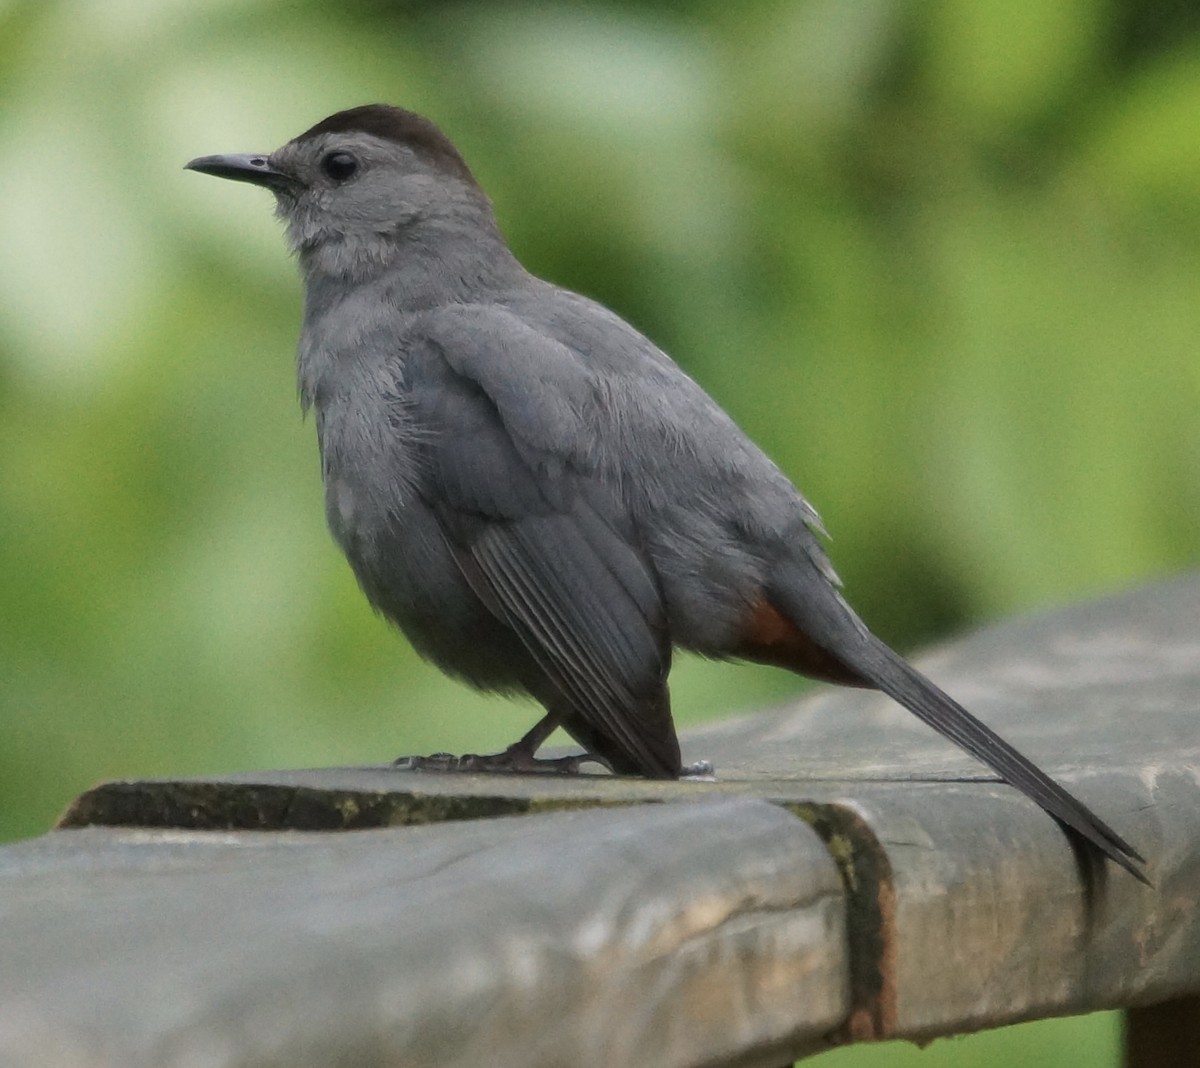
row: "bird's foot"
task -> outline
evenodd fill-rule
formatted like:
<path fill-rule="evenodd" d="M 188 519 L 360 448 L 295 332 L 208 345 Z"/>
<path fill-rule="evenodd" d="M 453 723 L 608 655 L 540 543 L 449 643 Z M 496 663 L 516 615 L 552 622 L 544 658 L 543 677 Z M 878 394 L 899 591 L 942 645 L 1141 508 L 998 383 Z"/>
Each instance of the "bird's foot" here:
<path fill-rule="evenodd" d="M 447 772 L 572 775 L 581 773 L 583 764 L 594 763 L 610 770 L 608 764 L 601 757 L 586 753 L 557 758 L 538 758 L 518 743 L 499 753 L 486 755 L 468 754 L 458 756 L 447 753 L 437 753 L 427 756 L 406 756 L 395 759 L 393 766 L 403 770 Z"/>

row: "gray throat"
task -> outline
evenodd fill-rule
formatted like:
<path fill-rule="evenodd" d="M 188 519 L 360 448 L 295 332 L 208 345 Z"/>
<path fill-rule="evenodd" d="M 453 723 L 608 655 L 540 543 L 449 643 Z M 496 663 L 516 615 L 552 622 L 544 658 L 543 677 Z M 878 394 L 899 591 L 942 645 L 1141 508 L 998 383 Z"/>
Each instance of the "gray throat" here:
<path fill-rule="evenodd" d="M 407 214 L 386 230 L 319 231 L 297 242 L 296 248 L 306 290 L 306 313 L 321 312 L 360 286 L 384 283 L 386 300 L 405 311 L 474 300 L 485 294 L 510 287 L 525 274 L 497 228 L 488 201 L 480 196 L 452 201 L 444 211 Z"/>
<path fill-rule="evenodd" d="M 297 353 L 298 387 L 303 408 L 322 407 L 336 381 L 335 366 L 373 353 L 377 358 L 401 356 L 404 318 L 440 306 L 496 301 L 535 282 L 509 250 L 488 210 L 469 212 L 459 205 L 454 213 L 406 220 L 385 233 L 322 235 L 297 247 L 305 293 L 303 325 Z"/>

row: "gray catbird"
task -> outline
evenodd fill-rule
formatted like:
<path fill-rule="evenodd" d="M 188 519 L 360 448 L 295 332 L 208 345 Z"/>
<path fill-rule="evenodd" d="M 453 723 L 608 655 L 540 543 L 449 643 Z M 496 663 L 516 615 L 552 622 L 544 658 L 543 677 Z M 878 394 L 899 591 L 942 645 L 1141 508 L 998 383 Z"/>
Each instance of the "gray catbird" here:
<path fill-rule="evenodd" d="M 557 725 L 616 773 L 675 779 L 683 770 L 666 687 L 673 644 L 716 658 L 740 658 L 777 665 L 817 679 L 880 689 L 976 757 L 1140 880 L 1140 855 L 1102 820 L 876 638 L 848 606 L 817 535 L 822 530 L 815 510 L 713 400 L 659 349 L 609 309 L 526 273 L 497 230 L 490 203 L 457 150 L 432 122 L 405 109 L 370 104 L 333 114 L 270 155 L 209 155 L 186 164 L 193 170 L 264 186 L 273 192 L 306 286 L 297 371 L 303 407 L 315 409 L 330 527 L 373 606 L 401 627 L 421 654 L 479 688 L 530 693 L 547 714 L 523 739 L 494 757 L 441 758 L 442 766 L 522 770 L 546 766 L 534 753 Z"/>

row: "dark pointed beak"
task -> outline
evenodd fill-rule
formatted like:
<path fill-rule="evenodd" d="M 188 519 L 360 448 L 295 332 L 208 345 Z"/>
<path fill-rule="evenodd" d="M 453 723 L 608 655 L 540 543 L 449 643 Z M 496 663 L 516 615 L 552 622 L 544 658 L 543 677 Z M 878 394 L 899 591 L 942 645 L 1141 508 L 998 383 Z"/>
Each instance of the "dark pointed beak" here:
<path fill-rule="evenodd" d="M 184 168 L 224 178 L 259 185 L 276 191 L 287 192 L 295 189 L 297 182 L 293 177 L 271 166 L 268 155 L 260 154 L 230 154 L 206 156 L 194 159 L 186 164 Z"/>

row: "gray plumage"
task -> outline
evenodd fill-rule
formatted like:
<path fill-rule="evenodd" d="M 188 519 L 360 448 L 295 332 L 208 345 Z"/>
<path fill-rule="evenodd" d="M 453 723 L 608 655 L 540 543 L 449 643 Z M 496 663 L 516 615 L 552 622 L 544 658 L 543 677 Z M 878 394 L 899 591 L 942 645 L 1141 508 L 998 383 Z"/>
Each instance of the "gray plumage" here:
<path fill-rule="evenodd" d="M 682 769 L 666 686 L 673 645 L 714 657 L 745 657 L 849 684 L 880 688 L 979 758 L 1140 879 L 1137 853 L 1103 822 L 874 637 L 846 604 L 820 541 L 818 515 L 781 472 L 674 362 L 612 311 L 526 273 L 500 236 L 488 200 L 453 145 L 427 120 L 401 109 L 370 105 L 333 115 L 269 156 L 205 156 L 190 168 L 271 187 L 303 275 L 306 301 L 297 363 L 302 404 L 316 413 L 329 525 L 372 605 L 401 628 L 421 654 L 477 687 L 530 693 L 547 708 L 547 718 L 509 752 L 528 758 L 556 723 L 618 772 L 676 778 Z"/>

